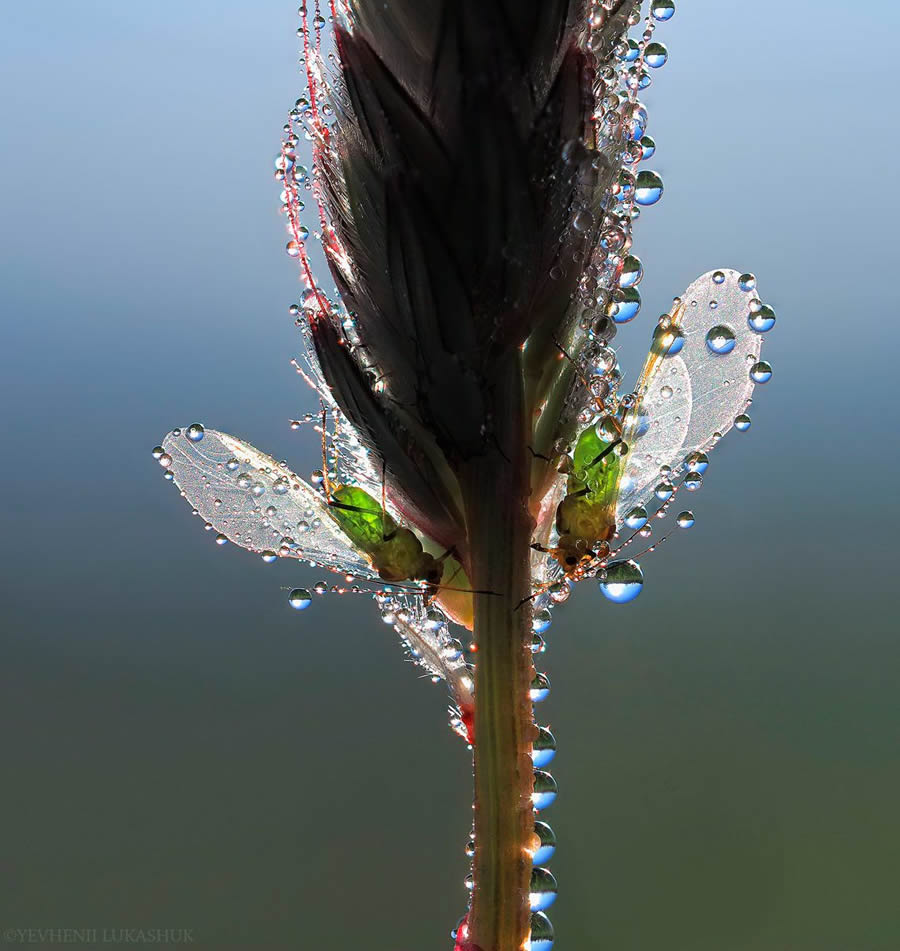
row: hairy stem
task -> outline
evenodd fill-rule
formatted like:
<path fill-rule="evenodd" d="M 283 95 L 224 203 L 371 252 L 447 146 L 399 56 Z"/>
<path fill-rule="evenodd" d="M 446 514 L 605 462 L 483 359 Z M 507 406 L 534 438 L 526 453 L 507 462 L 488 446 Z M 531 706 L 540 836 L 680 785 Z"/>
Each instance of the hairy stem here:
<path fill-rule="evenodd" d="M 466 465 L 462 482 L 470 544 L 471 581 L 478 592 L 475 601 L 475 637 L 477 644 L 475 687 L 475 834 L 474 889 L 469 924 L 469 940 L 481 951 L 519 951 L 528 937 L 530 921 L 528 900 L 531 866 L 533 768 L 531 754 L 534 726 L 529 692 L 534 669 L 531 655 L 530 566 L 531 521 L 528 510 L 530 458 L 524 433 L 522 377 L 517 354 L 498 370 L 495 412 L 498 448 Z"/>

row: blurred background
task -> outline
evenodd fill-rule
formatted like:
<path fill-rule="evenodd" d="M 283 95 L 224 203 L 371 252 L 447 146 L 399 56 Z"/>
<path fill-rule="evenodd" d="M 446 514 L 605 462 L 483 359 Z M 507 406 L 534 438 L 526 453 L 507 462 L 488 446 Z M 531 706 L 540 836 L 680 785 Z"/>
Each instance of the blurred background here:
<path fill-rule="evenodd" d="M 4 450 L 0 474 L 3 759 L 1 928 L 188 928 L 203 948 L 449 949 L 449 931 L 466 907 L 464 846 L 470 818 L 470 756 L 447 727 L 445 692 L 417 675 L 366 598 L 318 599 L 301 615 L 287 606 L 286 589 L 318 580 L 316 571 L 215 547 L 149 455 L 168 428 L 195 420 L 244 436 L 305 474 L 318 463 L 314 443 L 287 423 L 316 405 L 287 362 L 299 344 L 286 309 L 298 292 L 297 266 L 286 257 L 272 166 L 286 112 L 299 93 L 295 5 L 286 0 L 6 4 L 0 44 L 2 212 L 0 390 Z M 636 373 L 655 318 L 696 275 L 720 265 L 753 271 L 780 321 L 765 346 L 776 375 L 756 396 L 752 431 L 725 440 L 693 505 L 699 523 L 644 562 L 645 593 L 631 606 L 612 605 L 587 583 L 555 617 L 543 662 L 554 688 L 539 713 L 557 734 L 560 798 L 547 815 L 561 841 L 553 866 L 562 892 L 551 914 L 560 951 L 603 947 L 626 951 L 884 951 L 900 947 L 900 740 L 897 552 L 896 300 L 887 279 L 896 267 L 896 70 L 887 45 L 900 26 L 898 8 L 831 3 L 684 1 L 659 34 L 671 56 L 646 95 L 666 196 L 638 223 L 635 250 L 645 263 L 644 312 L 618 335 L 624 366 Z"/>

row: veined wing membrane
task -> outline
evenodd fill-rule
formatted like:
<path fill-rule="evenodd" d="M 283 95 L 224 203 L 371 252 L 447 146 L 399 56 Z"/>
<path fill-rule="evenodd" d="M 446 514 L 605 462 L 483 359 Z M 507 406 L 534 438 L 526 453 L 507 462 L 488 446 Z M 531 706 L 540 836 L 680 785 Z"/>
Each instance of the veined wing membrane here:
<path fill-rule="evenodd" d="M 645 502 L 661 479 L 661 468 L 682 457 L 684 443 L 688 433 L 691 411 L 692 384 L 688 368 L 679 355 L 667 357 L 658 362 L 647 380 L 637 403 L 626 421 L 622 437 L 629 448 L 620 480 L 617 507 L 617 517 L 622 519 L 632 508 Z"/>
<path fill-rule="evenodd" d="M 620 518 L 636 505 L 646 502 L 661 477 L 661 466 L 669 466 L 677 472 L 687 456 L 696 451 L 706 451 L 734 425 L 734 419 L 746 409 L 754 387 L 749 368 L 759 360 L 762 338 L 748 324 L 751 301 L 757 293 L 741 290 L 738 271 L 722 270 L 705 274 L 690 285 L 673 311 L 673 339 L 662 352 L 651 350 L 640 379 L 635 407 L 629 414 L 623 436 L 630 447 L 620 485 L 617 513 Z"/>
<path fill-rule="evenodd" d="M 173 460 L 169 468 L 184 496 L 203 518 L 235 544 L 254 552 L 271 551 L 278 555 L 313 562 L 330 569 L 372 579 L 379 577 L 362 555 L 351 546 L 332 517 L 323 496 L 289 469 L 244 441 L 230 435 L 206 429 L 200 441 L 191 441 L 183 430 L 168 434 L 161 445 Z"/>

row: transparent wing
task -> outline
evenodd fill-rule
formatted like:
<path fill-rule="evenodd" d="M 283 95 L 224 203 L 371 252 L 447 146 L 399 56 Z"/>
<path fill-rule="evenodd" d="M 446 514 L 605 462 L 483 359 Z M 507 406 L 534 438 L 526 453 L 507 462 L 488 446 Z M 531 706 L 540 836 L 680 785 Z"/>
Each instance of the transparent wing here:
<path fill-rule="evenodd" d="M 661 479 L 661 469 L 681 457 L 690 422 L 692 391 L 691 377 L 684 361 L 678 356 L 670 356 L 660 361 L 648 379 L 642 395 L 626 422 L 623 438 L 629 448 L 620 479 L 617 507 L 617 517 L 622 517 L 636 506 L 645 502 Z"/>
<path fill-rule="evenodd" d="M 651 350 L 639 381 L 635 404 L 626 421 L 624 438 L 630 448 L 624 464 L 617 509 L 620 518 L 636 505 L 645 503 L 661 478 L 661 468 L 668 465 L 677 474 L 687 456 L 696 451 L 708 451 L 734 424 L 734 420 L 749 404 L 754 385 L 749 370 L 759 359 L 762 338 L 748 324 L 751 301 L 757 298 L 756 290 L 743 290 L 739 282 L 739 271 L 721 270 L 707 273 L 690 285 L 672 311 L 672 342 Z"/>
<path fill-rule="evenodd" d="M 182 493 L 203 519 L 235 544 L 254 552 L 270 551 L 280 556 L 302 559 L 333 570 L 373 579 L 378 577 L 361 553 L 351 546 L 332 517 L 323 496 L 285 466 L 236 437 L 206 429 L 199 441 L 190 440 L 187 430 L 175 430 L 164 438 L 162 446 L 172 459 L 169 469 Z"/>

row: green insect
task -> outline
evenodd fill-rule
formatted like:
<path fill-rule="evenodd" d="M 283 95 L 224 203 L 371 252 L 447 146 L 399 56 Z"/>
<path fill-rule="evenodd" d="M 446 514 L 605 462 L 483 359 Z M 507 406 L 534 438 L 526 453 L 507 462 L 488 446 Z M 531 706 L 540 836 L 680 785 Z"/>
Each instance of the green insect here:
<path fill-rule="evenodd" d="M 595 427 L 591 426 L 582 433 L 576 445 L 566 488 L 567 494 L 558 505 L 556 513 L 556 526 L 559 536 L 558 545 L 548 551 L 559 563 L 567 577 L 576 577 L 582 567 L 594 561 L 602 547 L 608 551 L 607 543 L 615 531 L 616 502 L 620 471 L 620 456 L 616 451 L 622 443 L 621 436 L 608 441 L 599 436 Z"/>
<path fill-rule="evenodd" d="M 399 525 L 371 495 L 362 488 L 344 485 L 330 486 L 328 503 L 332 516 L 354 547 L 368 556 L 379 575 L 384 581 L 395 582 L 409 580 L 426 582 L 430 586 L 440 585 L 444 571 L 444 562 L 425 551 L 418 537 L 410 530 Z"/>

